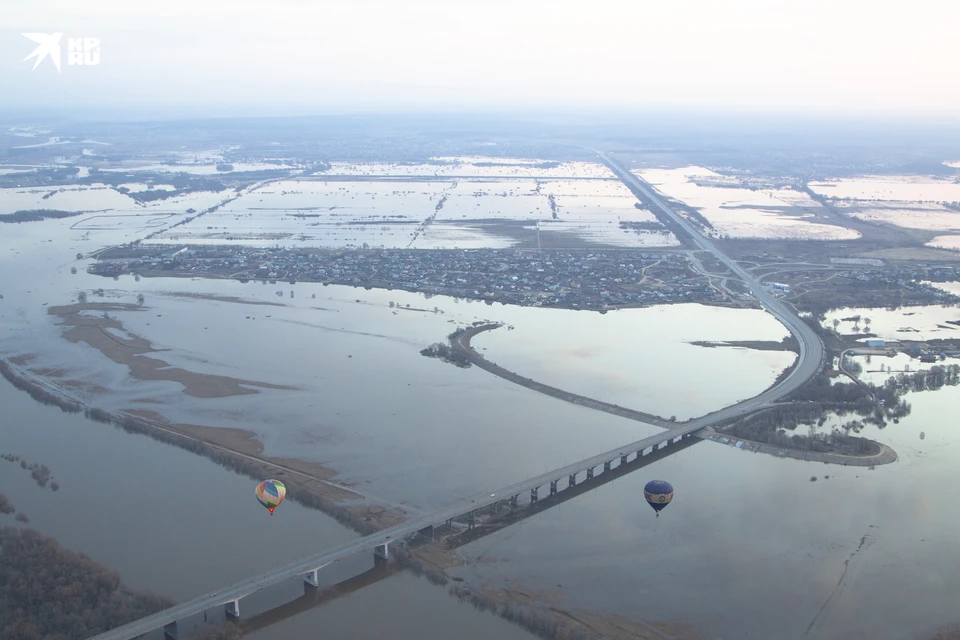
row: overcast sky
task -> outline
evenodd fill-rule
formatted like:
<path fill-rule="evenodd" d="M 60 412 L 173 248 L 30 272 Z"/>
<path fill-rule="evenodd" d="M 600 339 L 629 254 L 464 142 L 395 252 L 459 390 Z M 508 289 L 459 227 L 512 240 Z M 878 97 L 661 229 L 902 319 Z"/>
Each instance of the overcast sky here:
<path fill-rule="evenodd" d="M 579 2 L 528 0 L 175 0 L 144 2 L 131 0 L 2 0 L 0 19 L 0 106 L 152 107 L 183 106 L 224 111 L 316 112 L 352 110 L 468 109 L 692 108 L 698 110 L 765 110 L 826 113 L 921 114 L 960 117 L 960 2 L 947 0 L 902 2 L 735 0 L 584 0 Z M 31 72 L 32 62 L 22 61 L 36 46 L 20 32 L 64 33 L 62 74 L 47 61 Z M 66 38 L 95 37 L 101 41 L 99 67 L 67 66 Z"/>

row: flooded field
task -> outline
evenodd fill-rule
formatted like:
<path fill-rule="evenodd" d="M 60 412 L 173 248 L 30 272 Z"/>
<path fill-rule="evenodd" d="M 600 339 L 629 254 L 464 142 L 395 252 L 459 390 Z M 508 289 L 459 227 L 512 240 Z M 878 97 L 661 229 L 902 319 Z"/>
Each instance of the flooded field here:
<path fill-rule="evenodd" d="M 855 200 L 912 202 L 960 202 L 960 184 L 954 179 L 914 176 L 865 176 L 856 178 L 843 178 L 827 181 L 809 183 L 810 188 L 822 195 L 833 198 L 847 198 Z"/>
<path fill-rule="evenodd" d="M 713 226 L 712 235 L 748 238 L 783 238 L 825 240 L 851 239 L 859 237 L 858 232 L 842 227 L 815 222 L 819 205 L 805 193 L 786 188 L 776 189 L 750 190 L 708 169 L 695 166 L 675 169 L 649 169 L 637 171 L 638 175 L 658 189 L 662 193 L 697 209 Z"/>
<path fill-rule="evenodd" d="M 953 250 L 960 251 L 960 235 L 942 235 L 934 238 L 926 244 L 928 246 Z"/>
<path fill-rule="evenodd" d="M 413 171 L 417 167 L 433 165 L 401 165 L 410 172 L 397 179 L 378 172 L 379 165 L 370 165 L 369 172 L 359 172 L 359 165 L 348 165 L 340 175 L 340 164 L 321 177 L 273 182 L 250 192 L 209 214 L 157 236 L 153 241 L 169 244 L 183 243 L 272 247 L 473 249 L 512 247 L 528 237 L 537 242 L 540 232 L 550 237 L 550 247 L 602 246 L 633 247 L 678 245 L 676 238 L 659 224 L 650 212 L 636 207 L 637 200 L 620 181 L 599 178 L 575 179 L 600 172 L 569 162 L 554 169 L 538 169 L 545 177 L 489 171 L 490 167 L 467 164 L 461 170 L 473 172 L 468 176 Z M 350 178 L 349 168 L 358 169 L 357 176 L 371 175 L 369 180 Z M 506 164 L 495 169 L 522 167 L 526 165 Z M 549 177 L 563 169 L 560 179 Z"/>
<path fill-rule="evenodd" d="M 597 163 L 577 162 L 557 162 L 538 159 L 490 157 L 474 156 L 476 157 L 435 157 L 428 164 L 412 163 L 358 163 L 332 162 L 329 173 L 335 175 L 380 176 L 461 176 L 499 178 L 597 178 L 612 179 L 616 178 L 605 166 Z"/>
<path fill-rule="evenodd" d="M 83 214 L 96 214 L 101 217 L 122 215 L 161 214 L 187 216 L 189 212 L 201 211 L 213 206 L 236 194 L 233 189 L 220 192 L 204 191 L 183 194 L 145 202 L 137 200 L 133 196 L 106 185 L 93 184 L 89 186 L 46 188 L 0 188 L 0 215 L 25 210 L 50 210 L 79 213 L 74 222 L 85 219 Z M 125 185 L 132 194 L 149 190 L 146 184 L 133 183 Z M 159 186 L 156 190 L 169 190 Z"/>
<path fill-rule="evenodd" d="M 182 172 L 194 175 L 227 175 L 234 173 L 284 170 L 291 172 L 303 168 L 283 161 L 269 162 L 230 162 L 218 157 L 209 157 L 204 160 L 197 159 L 194 163 L 187 160 L 171 164 L 157 162 L 148 164 L 142 164 L 134 163 L 128 166 L 114 167 L 104 167 L 105 171 L 128 172 L 158 172 L 177 173 Z"/>
<path fill-rule="evenodd" d="M 924 283 L 950 293 L 960 295 L 960 282 L 928 282 Z"/>
<path fill-rule="evenodd" d="M 677 419 L 708 412 L 764 390 L 795 357 L 791 352 L 696 346 L 692 341 L 781 340 L 785 328 L 761 311 L 685 305 L 595 313 L 482 304 L 440 296 L 333 286 L 124 276 L 114 280 L 88 275 L 86 254 L 167 228 L 181 218 L 158 211 L 105 222 L 93 216 L 4 225 L 0 263 L 0 356 L 83 402 L 112 411 L 148 410 L 175 422 L 249 430 L 269 455 L 299 458 L 326 467 L 374 503 L 392 504 L 413 513 L 511 483 L 658 431 L 654 427 L 586 409 L 511 384 L 475 367 L 464 369 L 419 355 L 420 350 L 467 323 L 490 320 L 506 325 L 475 338 L 479 353 L 518 373 L 583 394 Z M 899 424 L 863 433 L 896 448 L 901 460 L 872 471 L 779 459 L 704 442 L 481 540 L 461 551 L 465 565 L 451 570 L 471 585 L 531 594 L 536 601 L 629 628 L 642 622 L 704 637 L 904 638 L 923 635 L 956 620 L 957 510 L 945 508 L 959 479 L 953 418 L 958 388 L 909 395 L 914 412 Z M 11 418 L 0 434 L 0 449 L 50 466 L 61 490 L 42 490 L 19 466 L 0 461 L 2 489 L 36 528 L 119 572 L 128 584 L 183 599 L 356 535 L 319 513 L 289 502 L 272 519 L 252 500 L 252 482 L 191 454 L 41 405 L 0 380 L 0 401 Z M 526 634 L 498 619 L 476 612 L 419 579 L 400 573 L 321 606 L 279 616 L 249 638 L 315 636 L 319 627 L 351 637 L 527 638 Z M 472 178 L 429 181 L 410 197 L 427 207 L 458 187 L 465 208 L 477 189 L 493 204 L 499 187 L 538 201 L 553 194 L 561 212 L 583 207 L 585 216 L 634 206 L 605 180 L 536 180 L 512 175 L 502 186 Z M 843 334 L 868 330 L 890 340 L 950 337 L 957 308 L 923 307 L 902 310 L 844 309 L 829 315 Z M 297 180 L 267 185 L 262 192 L 281 218 L 313 205 Z M 678 496 L 658 520 L 642 499 L 642 484 L 655 477 L 673 482 Z M 303 591 L 295 581 L 246 600 L 245 617 L 296 599 Z M 401 182 L 363 192 L 372 215 L 384 217 Z M 255 217 L 255 190 L 216 211 L 225 220 Z M 366 555 L 328 568 L 331 583 L 363 572 L 373 563 Z M 359 190 L 331 194 L 345 207 L 375 180 L 325 185 Z M 152 378 L 126 360 L 156 358 L 170 379 Z M 206 385 L 229 389 L 227 394 L 186 393 Z M 91 324 L 88 333 L 70 333 L 77 318 Z M 87 305 L 69 310 L 55 308 L 76 303 L 82 290 Z M 130 357 L 117 355 L 132 344 L 143 351 Z M 105 504 L 101 487 L 117 487 Z"/>
<path fill-rule="evenodd" d="M 834 205 L 843 213 L 863 220 L 887 223 L 902 227 L 936 231 L 960 230 L 960 211 L 955 210 L 939 204 L 929 203 L 919 203 L 871 204 L 867 207 L 856 201 L 838 203 Z"/>
<path fill-rule="evenodd" d="M 871 333 L 882 339 L 893 341 L 900 340 L 922 341 L 943 338 L 960 338 L 960 325 L 950 323 L 960 321 L 960 309 L 953 306 L 922 306 L 894 309 L 841 309 L 829 311 L 823 324 L 828 327 L 836 327 L 841 334 Z"/>
<path fill-rule="evenodd" d="M 358 483 L 390 501 L 429 509 L 483 486 L 498 486 L 650 433 L 647 426 L 594 412 L 510 384 L 476 368 L 462 369 L 420 355 L 419 350 L 445 339 L 456 327 L 486 319 L 514 325 L 516 335 L 536 337 L 546 310 L 469 302 L 446 297 L 305 283 L 268 285 L 233 281 L 122 277 L 116 281 L 86 274 L 75 254 L 135 238 L 134 230 L 75 231 L 63 219 L 28 224 L 11 226 L 17 237 L 1 260 L 0 355 L 19 359 L 27 371 L 56 374 L 56 384 L 81 401 L 110 410 L 147 410 L 174 422 L 248 429 L 262 442 L 267 455 L 301 457 L 333 469 L 344 482 Z M 570 311 L 553 311 L 546 334 L 519 350 L 521 358 L 500 363 L 536 371 L 541 361 L 595 348 L 588 334 L 603 330 L 631 348 L 606 371 L 597 368 L 577 381 L 579 390 L 603 390 L 611 375 L 630 381 L 616 395 L 630 408 L 681 415 L 714 410 L 767 386 L 793 357 L 741 349 L 693 347 L 681 332 L 659 334 L 670 324 L 699 327 L 692 339 L 719 340 L 733 335 L 717 318 L 728 324 L 746 323 L 756 312 L 722 310 L 693 305 L 656 311 L 637 309 L 605 314 Z M 120 340 L 136 336 L 152 351 L 129 359 L 110 352 L 110 338 L 77 335 L 72 343 L 61 336 L 72 328 L 63 312 L 47 310 L 75 302 L 81 289 L 91 304 L 115 305 L 83 311 L 81 316 L 102 324 L 102 332 Z M 731 366 L 744 373 L 735 382 L 715 376 L 718 366 Z M 655 343 L 663 363 L 642 362 L 642 350 Z M 154 371 L 135 364 L 145 356 L 177 372 Z M 684 382 L 697 380 L 697 402 L 688 402 Z M 703 352 L 705 366 L 672 364 Z M 28 268 L 34 274 L 27 289 L 15 273 Z M 772 321 L 771 339 L 782 337 L 784 329 Z M 256 392 L 235 395 L 245 379 Z M 498 361 L 514 348 L 490 353 Z M 539 441 L 535 450 L 517 445 Z M 476 453 L 490 448 L 490 460 Z"/>

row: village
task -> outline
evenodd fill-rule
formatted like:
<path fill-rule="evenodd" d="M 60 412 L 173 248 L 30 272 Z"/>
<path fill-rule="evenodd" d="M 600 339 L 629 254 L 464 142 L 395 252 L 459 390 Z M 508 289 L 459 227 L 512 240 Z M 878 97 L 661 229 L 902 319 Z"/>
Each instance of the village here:
<path fill-rule="evenodd" d="M 746 305 L 748 296 L 735 296 L 713 285 L 708 278 L 693 271 L 684 253 L 629 250 L 499 250 L 495 249 L 459 250 L 302 250 L 237 247 L 171 247 L 142 245 L 112 249 L 101 254 L 89 271 L 109 278 L 118 275 L 216 277 L 247 281 L 290 282 L 307 281 L 372 288 L 394 289 L 520 305 L 600 310 L 610 308 L 686 302 Z"/>

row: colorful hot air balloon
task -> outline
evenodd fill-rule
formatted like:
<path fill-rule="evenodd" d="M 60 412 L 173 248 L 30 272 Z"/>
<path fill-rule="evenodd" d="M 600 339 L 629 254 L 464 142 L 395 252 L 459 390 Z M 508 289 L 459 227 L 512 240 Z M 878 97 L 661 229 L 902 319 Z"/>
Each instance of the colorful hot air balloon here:
<path fill-rule="evenodd" d="M 283 483 L 277 480 L 267 480 L 258 485 L 255 492 L 258 500 L 263 506 L 267 508 L 272 516 L 275 508 L 284 500 L 286 489 Z"/>
<path fill-rule="evenodd" d="M 671 502 L 674 493 L 674 489 L 670 483 L 662 480 L 652 480 L 645 485 L 644 490 L 644 495 L 647 502 L 657 513 L 657 517 L 659 517 L 659 512 Z"/>

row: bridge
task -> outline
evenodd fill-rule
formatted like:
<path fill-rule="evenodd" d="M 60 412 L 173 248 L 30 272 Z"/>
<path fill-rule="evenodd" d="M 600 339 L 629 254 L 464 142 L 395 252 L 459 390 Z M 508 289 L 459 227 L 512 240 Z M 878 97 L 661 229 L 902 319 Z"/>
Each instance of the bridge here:
<path fill-rule="evenodd" d="M 168 638 L 176 638 L 178 621 L 223 605 L 227 618 L 240 618 L 240 600 L 260 590 L 293 578 L 300 578 L 311 587 L 319 586 L 318 570 L 332 563 L 360 553 L 371 552 L 382 561 L 388 559 L 390 545 L 408 536 L 431 532 L 437 525 L 451 525 L 454 520 L 465 518 L 469 528 L 475 525 L 479 511 L 495 510 L 502 502 L 517 506 L 522 498 L 536 504 L 543 489 L 553 495 L 577 484 L 581 474 L 590 479 L 652 454 L 662 455 L 666 450 L 691 437 L 707 437 L 697 432 L 708 426 L 719 424 L 754 412 L 784 397 L 802 385 L 819 371 L 824 353 L 823 345 L 814 331 L 741 266 L 723 254 L 691 224 L 665 204 L 651 186 L 634 175 L 617 161 L 598 151 L 605 164 L 639 197 L 655 204 L 661 215 L 666 216 L 683 229 L 700 249 L 711 253 L 741 279 L 765 308 L 786 326 L 799 342 L 800 355 L 790 373 L 776 385 L 750 399 L 683 423 L 672 423 L 669 430 L 502 488 L 493 492 L 469 497 L 455 504 L 376 533 L 352 540 L 327 550 L 244 580 L 95 636 L 92 640 L 129 640 L 162 628 Z"/>

